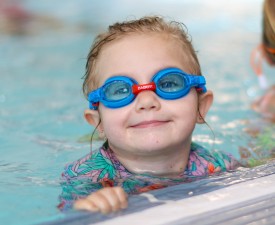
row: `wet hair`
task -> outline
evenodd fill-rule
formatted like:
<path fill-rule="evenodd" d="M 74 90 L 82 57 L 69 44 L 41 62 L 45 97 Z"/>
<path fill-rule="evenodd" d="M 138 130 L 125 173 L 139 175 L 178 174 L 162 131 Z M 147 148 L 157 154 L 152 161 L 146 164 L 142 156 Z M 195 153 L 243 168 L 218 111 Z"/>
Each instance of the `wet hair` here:
<path fill-rule="evenodd" d="M 266 0 L 264 1 L 263 10 L 263 24 L 262 41 L 264 48 L 263 48 L 267 57 L 269 58 L 271 62 L 275 64 L 275 0 Z"/>
<path fill-rule="evenodd" d="M 184 52 L 186 52 L 185 57 L 186 58 L 182 59 L 187 61 L 186 65 L 190 66 L 190 73 L 198 75 L 201 75 L 201 71 L 199 62 L 195 51 L 191 43 L 191 39 L 188 33 L 185 25 L 181 23 L 173 21 L 167 22 L 163 18 L 155 16 L 148 17 L 144 17 L 140 19 L 136 20 L 132 20 L 120 23 L 116 23 L 110 26 L 106 32 L 98 35 L 95 39 L 93 43 L 89 53 L 87 57 L 86 70 L 85 74 L 83 77 L 84 80 L 82 88 L 84 94 L 86 98 L 89 92 L 98 88 L 99 84 L 99 76 L 97 73 L 97 67 L 96 67 L 100 54 L 105 47 L 114 42 L 121 39 L 133 34 L 161 34 L 166 35 L 173 40 L 178 41 Z"/>

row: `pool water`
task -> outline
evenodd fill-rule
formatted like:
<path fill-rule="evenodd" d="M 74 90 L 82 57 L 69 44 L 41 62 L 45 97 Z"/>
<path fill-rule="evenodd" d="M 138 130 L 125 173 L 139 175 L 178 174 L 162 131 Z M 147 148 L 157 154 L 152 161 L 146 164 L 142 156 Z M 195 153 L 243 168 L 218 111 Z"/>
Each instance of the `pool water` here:
<path fill-rule="evenodd" d="M 56 207 L 61 190 L 59 184 L 59 177 L 64 165 L 88 153 L 90 147 L 88 142 L 78 141 L 93 130 L 83 120 L 83 111 L 87 107 L 87 103 L 81 92 L 82 78 L 84 73 L 85 59 L 93 39 L 98 31 L 102 31 L 107 25 L 116 21 L 151 14 L 159 14 L 185 23 L 190 33 L 201 64 L 203 73 L 207 78 L 207 87 L 215 92 L 215 102 L 206 120 L 215 134 L 215 139 L 209 128 L 204 125 L 197 127 L 194 133 L 194 140 L 212 149 L 219 149 L 232 153 L 235 157 L 240 158 L 239 147 L 247 148 L 253 141 L 244 130 L 247 125 L 246 121 L 259 121 L 259 116 L 250 110 L 250 102 L 261 94 L 256 78 L 249 64 L 250 51 L 260 42 L 261 22 L 261 0 L 206 1 L 202 0 L 143 1 L 102 1 L 92 4 L 84 0 L 75 1 L 71 0 L 56 1 L 52 0 L 45 1 L 25 0 L 25 6 L 31 11 L 52 17 L 59 26 L 37 21 L 32 24 L 30 35 L 11 35 L 4 32 L 0 33 L 0 171 L 0 224 L 35 224 L 63 217 Z M 269 83 L 274 83 L 274 69 L 264 65 L 264 70 L 268 75 Z M 270 129 L 275 128 L 268 123 Z"/>

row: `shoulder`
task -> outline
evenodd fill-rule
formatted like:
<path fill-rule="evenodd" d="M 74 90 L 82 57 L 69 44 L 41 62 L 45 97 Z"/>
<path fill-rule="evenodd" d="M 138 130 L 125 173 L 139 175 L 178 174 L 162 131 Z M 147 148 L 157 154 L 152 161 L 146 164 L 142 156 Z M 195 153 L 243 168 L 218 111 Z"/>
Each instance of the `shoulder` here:
<path fill-rule="evenodd" d="M 66 165 L 63 173 L 62 174 L 62 179 L 69 180 L 81 179 L 88 178 L 95 182 L 96 182 L 103 178 L 109 177 L 113 177 L 115 173 L 115 170 L 112 161 L 112 157 L 104 147 L 103 147 L 91 152 L 83 157 L 73 162 Z"/>
<path fill-rule="evenodd" d="M 220 151 L 210 151 L 203 147 L 195 143 L 191 143 L 191 149 L 189 159 L 187 171 L 191 174 L 193 175 L 202 176 L 213 173 L 223 171 L 227 171 L 232 170 L 238 167 L 238 163 L 236 159 L 230 154 Z"/>
<path fill-rule="evenodd" d="M 85 168 L 85 165 L 89 164 L 93 159 L 94 158 L 93 156 L 99 152 L 99 149 L 95 150 L 97 151 L 92 151 L 88 154 L 84 156 L 79 159 L 72 162 L 66 164 L 64 170 L 64 171 L 62 174 L 62 176 L 67 176 L 65 177 L 72 178 L 77 176 L 82 172 L 83 168 L 83 165 Z"/>

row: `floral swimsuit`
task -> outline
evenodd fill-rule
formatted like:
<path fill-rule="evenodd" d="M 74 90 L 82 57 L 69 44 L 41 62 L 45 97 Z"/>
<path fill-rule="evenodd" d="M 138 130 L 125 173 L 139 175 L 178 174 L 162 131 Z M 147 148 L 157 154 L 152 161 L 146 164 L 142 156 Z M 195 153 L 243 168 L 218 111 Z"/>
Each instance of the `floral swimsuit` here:
<path fill-rule="evenodd" d="M 185 170 L 176 178 L 165 178 L 142 174 L 134 174 L 128 171 L 118 160 L 111 149 L 109 148 L 106 142 L 102 147 L 95 151 L 93 151 L 84 157 L 74 162 L 67 165 L 61 179 L 62 193 L 60 196 L 60 203 L 57 207 L 62 210 L 70 208 L 74 200 L 85 197 L 94 192 L 104 187 L 120 186 L 129 194 L 137 194 L 156 189 L 164 188 L 169 186 L 186 182 L 190 182 L 200 177 L 204 177 L 217 172 L 232 170 L 238 166 L 238 162 L 230 155 L 222 152 L 211 152 L 200 146 L 194 143 L 191 144 L 191 149 L 187 166 Z"/>

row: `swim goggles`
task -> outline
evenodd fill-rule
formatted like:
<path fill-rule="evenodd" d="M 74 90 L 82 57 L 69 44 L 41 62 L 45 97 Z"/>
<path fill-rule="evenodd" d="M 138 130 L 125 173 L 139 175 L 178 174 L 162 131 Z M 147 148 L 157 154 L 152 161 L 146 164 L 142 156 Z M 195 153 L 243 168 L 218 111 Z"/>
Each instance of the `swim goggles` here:
<path fill-rule="evenodd" d="M 99 101 L 105 106 L 109 108 L 119 108 L 130 104 L 141 91 L 153 91 L 160 97 L 164 99 L 171 100 L 177 99 L 187 95 L 192 87 L 196 88 L 198 92 L 205 93 L 207 90 L 205 86 L 206 82 L 204 76 L 194 75 L 188 74 L 181 70 L 177 68 L 167 68 L 160 71 L 154 75 L 150 83 L 144 84 L 139 85 L 134 79 L 124 76 L 115 76 L 108 79 L 105 82 L 101 87 L 93 91 L 88 94 L 89 108 L 94 110 L 98 109 Z"/>

